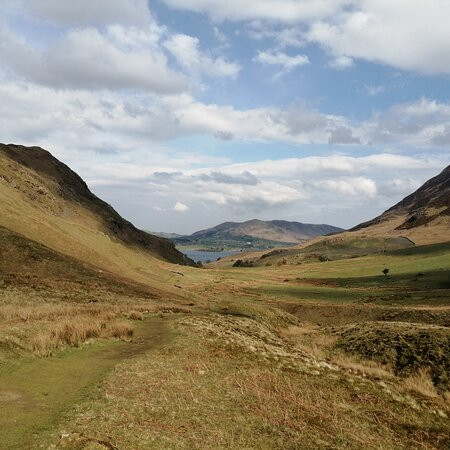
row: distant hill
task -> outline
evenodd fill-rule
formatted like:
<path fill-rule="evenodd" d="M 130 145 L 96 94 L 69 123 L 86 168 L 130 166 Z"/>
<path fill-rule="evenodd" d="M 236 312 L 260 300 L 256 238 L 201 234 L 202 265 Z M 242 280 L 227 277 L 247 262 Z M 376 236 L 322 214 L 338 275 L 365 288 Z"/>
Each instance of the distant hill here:
<path fill-rule="evenodd" d="M 347 231 L 339 233 L 333 236 L 321 236 L 309 242 L 289 248 L 273 250 L 269 252 L 253 252 L 244 254 L 240 258 L 248 262 L 252 265 L 271 265 L 280 263 L 295 264 L 304 261 L 326 261 L 364 256 L 371 254 L 376 254 L 405 249 L 418 245 L 439 244 L 450 242 L 450 165 L 438 175 L 429 180 L 415 192 L 409 195 L 377 217 L 361 224 Z M 215 266 L 231 266 L 235 257 L 221 259 Z"/>
<path fill-rule="evenodd" d="M 151 235 L 138 229 L 132 224 L 120 216 L 111 206 L 94 195 L 80 177 L 68 167 L 42 148 L 0 144 L 0 225 L 9 230 L 64 254 L 95 265 L 126 274 L 122 269 L 130 269 L 139 265 L 151 266 L 148 261 L 144 263 L 145 254 L 154 261 L 160 260 L 180 264 L 192 264 L 169 240 Z"/>
<path fill-rule="evenodd" d="M 403 231 L 410 230 L 411 233 L 426 229 L 430 234 L 432 229 L 438 228 L 447 229 L 447 240 L 450 240 L 450 229 L 449 225 L 450 207 L 450 166 L 447 166 L 440 174 L 430 179 L 416 191 L 408 196 L 376 218 L 355 227 L 349 231 L 374 231 L 378 230 L 393 231 Z"/>
<path fill-rule="evenodd" d="M 152 235 L 168 239 L 174 239 L 184 236 L 176 233 L 161 232 L 153 231 L 148 231 L 148 233 L 152 234 Z"/>
<path fill-rule="evenodd" d="M 177 245 L 187 245 L 200 246 L 214 248 L 220 247 L 224 248 L 253 246 L 257 248 L 272 247 L 293 244 L 298 244 L 319 236 L 343 231 L 342 229 L 334 226 L 321 224 L 319 225 L 285 221 L 281 220 L 265 221 L 253 219 L 242 223 L 234 222 L 226 222 L 209 229 L 199 231 L 189 236 L 185 236 L 173 239 Z"/>

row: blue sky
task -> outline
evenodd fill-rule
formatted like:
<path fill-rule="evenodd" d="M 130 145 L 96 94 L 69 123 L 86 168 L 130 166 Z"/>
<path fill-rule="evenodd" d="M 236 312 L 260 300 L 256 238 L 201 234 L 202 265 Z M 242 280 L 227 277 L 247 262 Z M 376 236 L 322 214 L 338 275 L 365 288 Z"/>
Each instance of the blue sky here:
<path fill-rule="evenodd" d="M 443 169 L 449 163 L 450 131 L 450 2 L 442 0 L 249 0 L 244 4 L 239 0 L 77 0 L 2 0 L 0 7 L 0 141 L 44 146 L 84 177 L 93 191 L 142 228 L 187 233 L 228 220 L 285 219 L 349 227 L 377 215 Z"/>

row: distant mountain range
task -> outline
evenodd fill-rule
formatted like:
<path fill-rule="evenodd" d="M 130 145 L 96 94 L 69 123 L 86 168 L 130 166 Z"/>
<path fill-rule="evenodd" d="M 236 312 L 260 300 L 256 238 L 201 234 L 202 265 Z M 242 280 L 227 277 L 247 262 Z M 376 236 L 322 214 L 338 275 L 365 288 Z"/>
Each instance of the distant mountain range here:
<path fill-rule="evenodd" d="M 283 246 L 291 244 L 298 244 L 319 236 L 343 231 L 343 229 L 329 225 L 323 224 L 306 224 L 298 222 L 292 222 L 280 220 L 266 221 L 254 219 L 242 223 L 236 222 L 226 222 L 211 228 L 196 232 L 189 236 L 174 237 L 170 238 L 179 246 L 194 246 L 199 248 L 218 249 L 243 248 L 247 247 L 258 248 L 267 248 Z"/>

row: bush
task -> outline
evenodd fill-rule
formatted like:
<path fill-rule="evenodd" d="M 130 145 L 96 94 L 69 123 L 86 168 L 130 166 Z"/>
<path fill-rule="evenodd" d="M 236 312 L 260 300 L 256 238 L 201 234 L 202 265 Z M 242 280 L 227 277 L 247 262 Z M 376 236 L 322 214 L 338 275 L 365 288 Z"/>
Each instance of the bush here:
<path fill-rule="evenodd" d="M 241 260 L 239 259 L 234 263 L 232 267 L 253 267 L 253 263 L 251 261 L 245 260 Z"/>

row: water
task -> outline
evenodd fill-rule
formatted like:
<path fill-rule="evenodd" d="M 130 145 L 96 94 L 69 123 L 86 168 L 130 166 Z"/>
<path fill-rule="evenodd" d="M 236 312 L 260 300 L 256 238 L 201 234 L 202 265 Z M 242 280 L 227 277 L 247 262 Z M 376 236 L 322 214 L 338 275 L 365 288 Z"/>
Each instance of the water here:
<path fill-rule="evenodd" d="M 196 262 L 199 261 L 203 263 L 207 261 L 215 261 L 219 258 L 221 258 L 239 253 L 239 251 L 215 251 L 217 252 L 208 251 L 190 250 L 178 249 L 183 253 L 190 258 Z"/>

